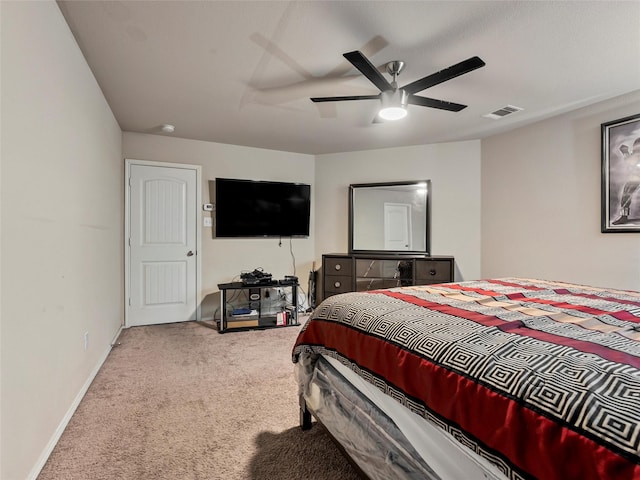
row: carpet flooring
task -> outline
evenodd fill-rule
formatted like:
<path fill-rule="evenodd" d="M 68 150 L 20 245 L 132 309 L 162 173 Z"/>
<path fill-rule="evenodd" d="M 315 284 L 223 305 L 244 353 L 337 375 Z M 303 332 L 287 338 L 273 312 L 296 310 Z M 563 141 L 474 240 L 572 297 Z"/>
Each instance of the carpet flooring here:
<path fill-rule="evenodd" d="M 322 428 L 316 425 L 309 431 L 302 432 L 299 427 L 297 388 L 293 373 L 290 350 L 301 327 L 292 327 L 219 333 L 208 324 L 189 322 L 176 324 L 129 328 L 125 330 L 89 389 L 40 474 L 37 480 L 114 479 L 124 480 L 169 479 L 233 480 L 237 479 L 310 480 L 355 480 L 359 477 Z"/>

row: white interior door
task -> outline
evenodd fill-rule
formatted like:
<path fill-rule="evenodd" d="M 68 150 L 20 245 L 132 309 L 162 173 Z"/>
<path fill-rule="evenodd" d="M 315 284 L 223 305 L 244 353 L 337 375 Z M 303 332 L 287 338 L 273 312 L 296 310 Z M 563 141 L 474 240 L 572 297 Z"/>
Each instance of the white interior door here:
<path fill-rule="evenodd" d="M 392 250 L 396 251 L 411 250 L 411 205 L 398 203 L 390 203 L 384 202 L 384 223 L 385 245 L 385 250 Z"/>
<path fill-rule="evenodd" d="M 193 320 L 197 319 L 197 227 L 196 220 L 198 209 L 196 194 L 197 186 L 197 173 L 195 169 L 132 164 L 130 168 L 129 217 L 130 252 L 129 257 L 129 301 L 127 322 L 128 326 L 148 325 Z"/>

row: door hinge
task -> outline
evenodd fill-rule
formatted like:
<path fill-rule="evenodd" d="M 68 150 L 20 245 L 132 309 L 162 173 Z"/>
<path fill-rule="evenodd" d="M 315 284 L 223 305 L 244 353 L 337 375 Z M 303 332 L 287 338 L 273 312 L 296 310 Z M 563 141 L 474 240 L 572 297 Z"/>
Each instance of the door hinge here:
<path fill-rule="evenodd" d="M 131 306 L 131 298 L 129 298 L 128 301 L 128 305 Z"/>

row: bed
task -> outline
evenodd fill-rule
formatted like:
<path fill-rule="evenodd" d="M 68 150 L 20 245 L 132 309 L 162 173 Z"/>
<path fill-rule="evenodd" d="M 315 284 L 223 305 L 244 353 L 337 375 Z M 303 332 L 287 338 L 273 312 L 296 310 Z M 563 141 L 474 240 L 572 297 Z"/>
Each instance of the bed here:
<path fill-rule="evenodd" d="M 601 289 L 561 282 L 516 278 L 504 278 L 349 293 L 328 297 L 316 308 L 301 331 L 292 350 L 299 387 L 301 426 L 309 429 L 314 418 L 325 427 L 364 476 L 373 479 L 613 479 L 640 479 L 640 292 Z"/>

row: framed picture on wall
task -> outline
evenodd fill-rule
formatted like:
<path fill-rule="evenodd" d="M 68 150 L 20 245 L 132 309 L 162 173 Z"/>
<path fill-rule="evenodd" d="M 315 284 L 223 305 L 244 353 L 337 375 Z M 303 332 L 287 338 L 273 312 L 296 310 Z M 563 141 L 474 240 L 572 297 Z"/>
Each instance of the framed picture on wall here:
<path fill-rule="evenodd" d="M 640 232 L 640 114 L 601 124 L 602 146 L 601 231 L 605 233 L 622 232 Z"/>

